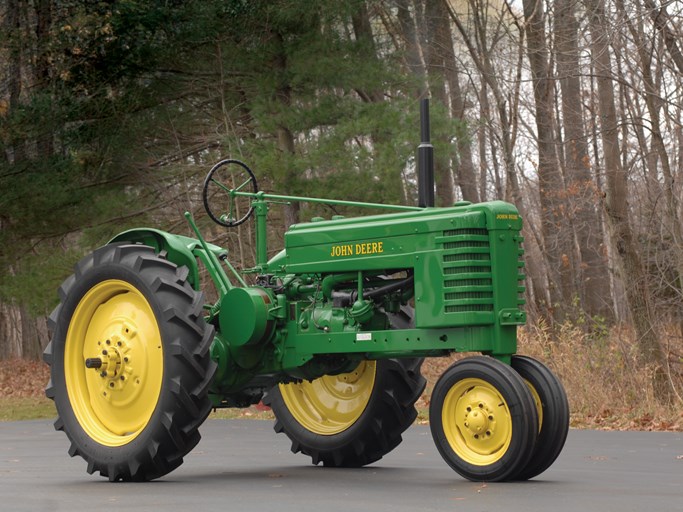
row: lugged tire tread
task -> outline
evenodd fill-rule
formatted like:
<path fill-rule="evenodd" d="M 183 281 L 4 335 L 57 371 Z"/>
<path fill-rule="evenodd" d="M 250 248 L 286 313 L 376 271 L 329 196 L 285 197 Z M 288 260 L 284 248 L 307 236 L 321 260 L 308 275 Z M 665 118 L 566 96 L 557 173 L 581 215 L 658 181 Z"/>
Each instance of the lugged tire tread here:
<path fill-rule="evenodd" d="M 181 464 L 184 457 L 201 439 L 197 430 L 211 411 L 208 389 L 217 365 L 210 359 L 210 347 L 213 336 L 213 327 L 207 325 L 201 316 L 202 294 L 194 291 L 185 279 L 189 272 L 158 256 L 151 247 L 135 244 L 117 244 L 105 246 L 84 257 L 75 267 L 74 274 L 65 280 L 59 290 L 61 302 L 50 315 L 53 336 L 43 357 L 51 367 L 51 379 L 45 394 L 56 401 L 59 416 L 54 428 L 64 431 L 71 442 L 69 452 L 72 456 L 79 455 L 86 460 L 89 473 L 97 472 L 113 481 L 135 481 L 152 480 L 170 472 Z M 61 354 L 69 318 L 64 318 L 64 303 L 84 279 L 97 280 L 102 273 L 108 279 L 107 272 L 135 272 L 146 289 L 140 291 L 152 294 L 163 309 L 158 321 L 169 357 L 164 358 L 164 381 L 157 408 L 144 432 L 129 445 L 139 442 L 130 456 L 116 460 L 116 448 L 105 448 L 109 456 L 101 456 L 101 446 L 91 440 L 83 438 L 71 412 L 60 408 L 70 408 L 64 387 L 55 384 L 63 381 L 63 368 L 55 358 L 55 350 L 61 342 Z M 169 389 L 174 374 L 178 389 Z M 91 445 L 99 446 L 99 451 L 91 449 Z M 144 433 L 147 438 L 143 444 L 141 437 Z M 172 377 L 165 378 L 168 371 Z"/>
<path fill-rule="evenodd" d="M 382 372 L 375 389 L 366 409 L 354 425 L 342 433 L 330 436 L 317 436 L 305 430 L 289 413 L 277 385 L 264 397 L 264 403 L 271 407 L 276 417 L 274 427 L 275 433 L 284 433 L 291 439 L 291 452 L 309 455 L 314 466 L 321 463 L 325 466 L 338 467 L 360 467 L 376 462 L 402 442 L 402 434 L 413 422 L 417 415 L 414 405 L 426 386 L 426 380 L 420 373 L 421 359 L 388 359 L 377 361 L 377 372 Z"/>

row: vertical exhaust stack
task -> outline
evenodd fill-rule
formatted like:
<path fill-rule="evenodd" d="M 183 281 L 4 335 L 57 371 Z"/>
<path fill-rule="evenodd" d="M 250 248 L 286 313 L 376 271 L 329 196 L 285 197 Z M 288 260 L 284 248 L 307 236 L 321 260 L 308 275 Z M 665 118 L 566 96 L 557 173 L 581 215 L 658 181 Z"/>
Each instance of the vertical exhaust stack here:
<path fill-rule="evenodd" d="M 418 206 L 423 207 L 433 207 L 435 204 L 435 191 L 434 168 L 433 147 L 430 141 L 429 98 L 420 100 L 420 111 L 421 141 L 417 151 L 418 197 Z"/>

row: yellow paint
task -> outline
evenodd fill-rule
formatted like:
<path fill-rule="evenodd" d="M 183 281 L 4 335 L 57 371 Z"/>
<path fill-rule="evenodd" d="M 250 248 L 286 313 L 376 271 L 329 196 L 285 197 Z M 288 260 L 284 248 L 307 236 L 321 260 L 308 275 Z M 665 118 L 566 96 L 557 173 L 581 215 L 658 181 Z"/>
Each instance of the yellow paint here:
<path fill-rule="evenodd" d="M 362 361 L 354 371 L 334 376 L 324 376 L 309 382 L 293 383 L 278 386 L 288 410 L 303 427 L 314 433 L 322 435 L 334 435 L 342 432 L 351 427 L 360 417 L 366 408 L 373 390 L 376 374 L 376 361 Z"/>
<path fill-rule="evenodd" d="M 497 220 L 518 220 L 519 218 L 518 214 L 497 214 L 496 217 Z"/>
<path fill-rule="evenodd" d="M 455 453 L 466 462 L 478 466 L 487 466 L 500 460 L 508 450 L 512 437 L 512 424 L 510 411 L 504 399 L 493 385 L 481 379 L 469 378 L 457 382 L 448 392 L 444 400 L 442 411 L 442 422 L 446 439 Z"/>
<path fill-rule="evenodd" d="M 535 404 L 538 416 L 539 432 L 540 433 L 542 427 L 543 417 L 543 413 L 542 402 L 540 397 L 537 391 L 533 385 L 526 379 L 523 379 L 525 383 L 530 390 Z"/>
<path fill-rule="evenodd" d="M 379 241 L 375 242 L 369 242 L 350 244 L 334 245 L 332 246 L 330 256 L 333 257 L 379 254 L 384 252 L 383 242 Z"/>
<path fill-rule="evenodd" d="M 151 307 L 140 291 L 129 283 L 119 280 L 105 280 L 92 287 L 83 297 L 74 311 L 65 341 L 64 370 L 68 397 L 74 413 L 83 430 L 97 443 L 112 447 L 125 445 L 137 437 L 147 425 L 156 407 L 161 390 L 163 375 L 163 352 L 160 331 Z M 98 369 L 85 368 L 86 358 L 100 358 L 103 366 Z"/>

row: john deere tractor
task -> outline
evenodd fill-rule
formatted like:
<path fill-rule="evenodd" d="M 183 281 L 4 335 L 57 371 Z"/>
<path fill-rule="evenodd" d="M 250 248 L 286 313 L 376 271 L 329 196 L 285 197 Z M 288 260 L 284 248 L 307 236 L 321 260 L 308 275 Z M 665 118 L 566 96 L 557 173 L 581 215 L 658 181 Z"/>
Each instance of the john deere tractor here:
<path fill-rule="evenodd" d="M 174 470 L 200 439 L 199 428 L 213 408 L 246 407 L 263 400 L 275 413 L 275 430 L 291 438 L 293 452 L 302 452 L 315 464 L 336 467 L 359 467 L 375 462 L 396 447 L 416 417 L 415 404 L 427 384 L 420 371 L 423 359 L 461 352 L 480 353 L 457 361 L 442 374 L 431 393 L 429 415 L 432 437 L 443 459 L 460 475 L 474 481 L 530 480 L 553 464 L 566 441 L 569 419 L 567 398 L 560 382 L 542 362 L 517 354 L 517 327 L 525 322 L 521 219 L 515 206 L 499 201 L 476 204 L 462 202 L 450 207 L 434 208 L 434 185 L 427 107 L 422 103 L 422 143 L 419 148 L 419 206 L 396 206 L 269 194 L 259 190 L 256 178 L 247 165 L 237 160 L 222 160 L 209 171 L 202 192 L 208 217 L 230 229 L 255 216 L 256 266 L 238 272 L 230 262 L 228 251 L 204 240 L 189 212 L 186 217 L 196 237 L 191 238 L 149 228 L 128 230 L 82 259 L 58 290 L 61 301 L 50 317 L 52 337 L 44 356 L 52 371 L 46 394 L 54 400 L 59 417 L 54 426 L 70 439 L 69 455 L 85 458 L 88 473 L 98 472 L 112 481 L 154 480 Z M 353 218 L 336 217 L 292 225 L 284 235 L 284 248 L 270 258 L 266 240 L 267 216 L 272 203 L 298 201 L 381 209 L 387 213 Z M 199 267 L 204 266 L 219 298 L 213 303 L 205 302 Z"/>

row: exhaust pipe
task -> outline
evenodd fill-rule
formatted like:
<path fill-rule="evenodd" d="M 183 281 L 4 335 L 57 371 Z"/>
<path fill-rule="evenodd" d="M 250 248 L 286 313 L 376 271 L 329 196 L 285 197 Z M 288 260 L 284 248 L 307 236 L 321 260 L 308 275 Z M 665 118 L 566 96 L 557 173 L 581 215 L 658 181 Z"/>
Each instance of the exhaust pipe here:
<path fill-rule="evenodd" d="M 421 141 L 417 151 L 418 198 L 418 206 L 423 207 L 433 207 L 435 204 L 435 191 L 434 168 L 433 148 L 430 139 L 429 99 L 425 98 L 420 101 L 420 111 Z"/>

